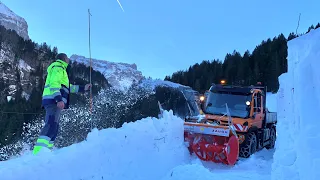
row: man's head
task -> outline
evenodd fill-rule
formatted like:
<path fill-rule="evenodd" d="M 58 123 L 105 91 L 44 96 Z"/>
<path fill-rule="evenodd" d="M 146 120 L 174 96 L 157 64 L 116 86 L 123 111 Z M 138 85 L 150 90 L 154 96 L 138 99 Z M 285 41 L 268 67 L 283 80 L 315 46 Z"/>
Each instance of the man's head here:
<path fill-rule="evenodd" d="M 60 60 L 64 61 L 69 64 L 70 60 L 66 54 L 64 53 L 59 53 L 56 58 L 56 59 L 60 59 Z"/>

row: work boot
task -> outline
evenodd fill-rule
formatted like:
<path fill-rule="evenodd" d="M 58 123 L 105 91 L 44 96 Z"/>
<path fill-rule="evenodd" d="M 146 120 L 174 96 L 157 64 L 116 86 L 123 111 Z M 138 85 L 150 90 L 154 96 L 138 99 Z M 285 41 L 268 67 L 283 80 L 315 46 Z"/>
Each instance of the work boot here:
<path fill-rule="evenodd" d="M 41 151 L 51 152 L 52 146 L 53 148 L 53 143 L 51 142 L 49 137 L 45 136 L 41 136 L 38 138 L 33 150 L 33 154 L 36 155 Z"/>

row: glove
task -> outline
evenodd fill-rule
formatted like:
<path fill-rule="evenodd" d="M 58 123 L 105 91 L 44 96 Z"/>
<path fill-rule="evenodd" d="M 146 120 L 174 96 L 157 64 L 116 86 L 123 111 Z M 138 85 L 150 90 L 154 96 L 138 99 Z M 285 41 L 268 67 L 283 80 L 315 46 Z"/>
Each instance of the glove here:
<path fill-rule="evenodd" d="M 57 107 L 60 109 L 64 109 L 65 105 L 63 101 L 61 101 L 57 103 Z"/>
<path fill-rule="evenodd" d="M 86 84 L 85 87 L 85 91 L 91 90 L 90 89 L 92 85 L 90 84 Z"/>

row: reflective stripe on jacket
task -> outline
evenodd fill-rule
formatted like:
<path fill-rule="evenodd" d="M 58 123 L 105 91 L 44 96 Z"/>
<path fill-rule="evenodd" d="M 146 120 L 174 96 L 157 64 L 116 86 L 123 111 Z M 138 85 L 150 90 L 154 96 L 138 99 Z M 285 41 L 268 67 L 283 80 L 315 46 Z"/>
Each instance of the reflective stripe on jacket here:
<path fill-rule="evenodd" d="M 84 88 L 83 86 L 75 85 L 70 84 L 68 74 L 66 69 L 67 69 L 68 64 L 65 62 L 61 60 L 57 60 L 51 64 L 50 65 L 47 69 L 47 76 L 43 92 L 42 99 L 42 106 L 44 106 L 50 104 L 54 104 L 58 102 L 63 101 L 65 104 L 65 109 L 67 109 L 69 105 L 69 94 L 71 93 L 84 92 Z"/>

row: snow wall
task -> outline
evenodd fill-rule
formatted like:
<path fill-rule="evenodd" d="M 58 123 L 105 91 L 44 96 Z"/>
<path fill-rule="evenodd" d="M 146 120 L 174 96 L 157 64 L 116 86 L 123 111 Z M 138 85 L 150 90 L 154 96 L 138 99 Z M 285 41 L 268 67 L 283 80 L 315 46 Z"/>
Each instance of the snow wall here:
<path fill-rule="evenodd" d="M 294 180 L 315 180 L 320 178 L 320 156 L 319 152 L 320 144 L 320 130 L 319 132 L 320 120 L 319 115 L 316 113 L 320 111 L 320 71 L 319 67 L 320 63 L 320 29 L 316 29 L 300 37 L 294 39 L 288 42 L 288 72 L 279 77 L 280 88 L 277 94 L 277 109 L 278 117 L 276 150 L 274 156 L 274 161 L 272 167 L 272 179 L 277 180 L 285 180 L 289 179 Z"/>

